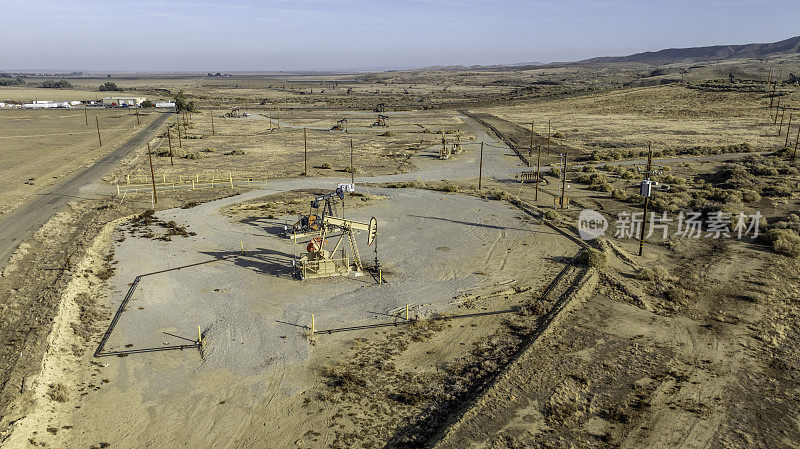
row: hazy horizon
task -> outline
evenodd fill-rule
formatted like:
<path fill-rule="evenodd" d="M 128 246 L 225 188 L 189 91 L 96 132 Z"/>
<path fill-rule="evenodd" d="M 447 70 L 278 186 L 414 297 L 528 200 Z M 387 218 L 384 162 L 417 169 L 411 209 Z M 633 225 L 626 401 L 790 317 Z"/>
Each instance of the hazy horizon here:
<path fill-rule="evenodd" d="M 382 4 L 353 0 L 274 1 L 263 3 L 245 0 L 235 0 L 222 4 L 203 0 L 171 2 L 156 0 L 132 2 L 87 0 L 68 2 L 42 1 L 34 3 L 0 0 L 4 25 L 0 47 L 0 71 L 167 72 L 266 72 L 406 69 L 433 66 L 568 62 L 603 56 L 618 56 L 670 48 L 774 42 L 797 35 L 792 23 L 800 13 L 800 3 L 781 0 L 755 1 L 724 0 L 701 2 L 678 1 L 667 4 L 653 4 L 623 0 L 529 1 L 420 0 Z"/>

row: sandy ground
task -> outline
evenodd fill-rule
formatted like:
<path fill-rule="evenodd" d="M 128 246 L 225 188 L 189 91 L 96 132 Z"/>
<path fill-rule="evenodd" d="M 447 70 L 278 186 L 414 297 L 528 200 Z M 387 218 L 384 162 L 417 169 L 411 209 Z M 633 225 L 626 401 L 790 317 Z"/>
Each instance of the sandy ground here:
<path fill-rule="evenodd" d="M 75 272 L 84 274 L 84 276 L 74 276 L 63 292 L 57 314 L 47 341 L 48 348 L 43 360 L 40 374 L 31 378 L 32 384 L 26 387 L 34 392 L 30 400 L 40 405 L 31 413 L 13 424 L 17 430 L 14 436 L 5 442 L 5 447 L 29 447 L 39 433 L 55 434 L 64 428 L 57 424 L 58 416 L 73 414 L 74 406 L 71 402 L 78 398 L 79 392 L 70 391 L 71 386 L 79 384 L 83 371 L 67 368 L 79 357 L 86 355 L 82 349 L 87 343 L 76 332 L 76 323 L 80 323 L 86 306 L 79 298 L 89 295 L 101 297 L 103 282 L 96 274 L 105 263 L 105 257 L 111 242 L 114 230 L 119 224 L 121 219 L 107 224 L 90 245 L 85 256 L 74 268 Z M 54 387 L 59 385 L 63 386 L 67 392 L 64 399 L 55 399 L 50 393 Z M 84 368 L 90 369 L 100 365 L 93 363 Z M 46 422 L 46 428 L 41 427 Z"/>
<path fill-rule="evenodd" d="M 684 248 L 680 250 L 706 254 L 704 275 L 699 276 L 701 294 L 679 304 L 651 295 L 652 285 L 632 280 L 641 260 L 631 263 L 635 242 L 620 243 L 609 261 L 615 270 L 602 273 L 599 285 L 591 294 L 576 297 L 572 309 L 563 315 L 558 325 L 509 368 L 444 435 L 435 448 L 475 448 L 558 447 L 567 443 L 588 447 L 657 448 L 668 447 L 795 447 L 800 435 L 796 427 L 797 396 L 785 392 L 796 390 L 795 370 L 778 368 L 778 360 L 795 360 L 771 349 L 779 347 L 793 331 L 773 319 L 796 313 L 796 304 L 788 308 L 780 296 L 797 294 L 797 283 L 791 282 L 776 290 L 763 291 L 759 284 L 797 271 L 797 265 L 790 263 L 776 276 L 757 247 L 732 245 L 712 248 Z M 652 248 L 642 263 L 653 265 L 663 260 L 683 279 L 699 277 L 694 266 L 668 259 L 668 250 Z M 763 298 L 755 302 L 739 299 L 749 293 Z"/>
<path fill-rule="evenodd" d="M 198 235 L 164 242 L 129 236 L 121 242 L 125 226 L 115 232 L 116 275 L 112 279 L 108 307 L 114 308 L 136 274 L 184 265 L 236 253 L 241 241 L 250 254 L 233 262 L 220 262 L 145 278 L 109 340 L 109 350 L 146 348 L 183 342 L 165 332 L 194 341 L 198 324 L 206 340 L 205 364 L 195 350 L 103 358 L 102 378 L 109 382 L 99 384 L 84 367 L 78 369 L 81 390 L 90 382 L 97 387 L 74 403 L 80 407 L 52 422 L 74 428 L 35 438 L 51 445 L 72 446 L 108 442 L 118 447 L 179 443 L 236 447 L 244 440 L 249 447 L 265 441 L 285 448 L 312 427 L 299 421 L 291 412 L 301 406 L 303 394 L 319 377 L 309 366 L 319 366 L 321 360 L 336 360 L 342 348 L 355 334 L 332 334 L 312 345 L 302 334 L 314 312 L 318 329 L 386 322 L 387 314 L 411 303 L 415 314 L 426 316 L 452 308 L 454 299 L 467 290 L 511 280 L 524 284 L 551 275 L 558 267 L 547 262 L 550 257 L 567 255 L 575 249 L 568 240 L 551 236 L 549 230 L 519 218 L 519 213 L 501 202 L 450 194 L 414 190 L 370 189 L 388 198 L 352 213 L 351 218 L 365 220 L 374 215 L 380 220 L 379 253 L 389 283 L 379 286 L 369 277 L 298 282 L 291 278 L 292 243 L 273 235 L 281 228 L 282 219 L 238 223 L 218 211 L 220 207 L 254 196 L 256 192 L 187 209 L 176 209 L 157 214 L 163 220 L 174 220 Z M 26 441 L 32 434 L 20 427 L 12 442 Z M 363 258 L 372 259 L 373 250 L 359 240 Z M 265 428 L 260 421 L 268 417 L 270 424 Z M 118 404 L 111 412 L 108 403 Z"/>

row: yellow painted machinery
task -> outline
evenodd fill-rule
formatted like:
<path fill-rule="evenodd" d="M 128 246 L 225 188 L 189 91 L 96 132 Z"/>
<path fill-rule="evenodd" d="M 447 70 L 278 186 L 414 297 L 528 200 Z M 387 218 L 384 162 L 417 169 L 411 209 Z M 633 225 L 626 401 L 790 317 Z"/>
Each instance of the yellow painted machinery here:
<path fill-rule="evenodd" d="M 334 192 L 319 196 L 310 202 L 310 209 L 308 215 L 301 215 L 298 220 L 290 227 L 284 226 L 285 236 L 295 241 L 319 234 L 326 216 L 335 216 L 337 212 L 335 197 L 344 200 L 345 193 L 342 188 L 337 188 Z"/>
<path fill-rule="evenodd" d="M 336 124 L 329 130 L 334 131 L 346 131 L 347 124 L 347 120 L 345 117 L 344 119 L 338 120 Z"/>
<path fill-rule="evenodd" d="M 323 216 L 320 230 L 316 237 L 307 242 L 306 251 L 294 263 L 297 277 L 302 280 L 338 276 L 363 276 L 362 260 L 357 247 L 356 238 L 358 231 L 367 231 L 367 246 L 376 244 L 377 228 L 377 220 L 373 217 L 369 223 L 365 223 L 332 216 Z M 328 244 L 327 237 L 332 239 L 338 237 L 335 245 L 331 248 Z M 348 244 L 342 245 L 346 238 Z"/>
<path fill-rule="evenodd" d="M 383 115 L 379 114 L 376 120 L 372 125 L 374 127 L 384 127 L 388 126 L 387 122 L 388 116 Z"/>

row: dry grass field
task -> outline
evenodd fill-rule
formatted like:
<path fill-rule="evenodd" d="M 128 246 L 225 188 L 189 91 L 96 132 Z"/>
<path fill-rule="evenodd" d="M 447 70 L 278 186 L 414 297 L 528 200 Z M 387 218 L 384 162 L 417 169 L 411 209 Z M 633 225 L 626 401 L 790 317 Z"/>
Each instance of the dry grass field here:
<path fill-rule="evenodd" d="M 765 92 L 710 92 L 698 87 L 694 88 L 676 85 L 646 87 L 584 95 L 557 100 L 543 99 L 510 106 L 490 107 L 485 111 L 527 128 L 533 120 L 537 134 L 545 136 L 550 121 L 554 143 L 580 150 L 585 156 L 597 151 L 601 155 L 610 151 L 643 150 L 651 143 L 656 150 L 685 150 L 694 148 L 735 146 L 745 144 L 757 149 L 772 149 L 781 147 L 785 141 L 777 135 L 778 130 L 770 117 L 769 100 Z M 796 91 L 788 89 L 782 100 L 785 104 L 795 105 L 800 97 Z M 787 123 L 791 111 L 786 112 Z"/>
<path fill-rule="evenodd" d="M 3 149 L 3 163 L 0 172 L 3 187 L 0 191 L 0 215 L 5 214 L 44 188 L 51 185 L 73 171 L 91 164 L 105 154 L 111 151 L 153 119 L 155 114 L 140 115 L 141 125 L 137 126 L 137 118 L 128 111 L 94 108 L 88 110 L 89 125 L 86 125 L 84 110 L 80 108 L 68 109 L 32 110 L 0 110 L 0 143 Z M 99 119 L 102 147 L 98 146 L 98 140 L 95 116 Z"/>
<path fill-rule="evenodd" d="M 221 177 L 253 177 L 257 179 L 296 176 L 304 172 L 304 126 L 308 152 L 308 175 L 313 176 L 331 176 L 350 171 L 350 141 L 352 140 L 355 172 L 358 176 L 408 172 L 414 169 L 420 159 L 412 157 L 434 145 L 441 145 L 441 132 L 445 132 L 449 142 L 455 141 L 458 132 L 463 143 L 474 141 L 474 137 L 457 113 L 452 111 L 389 113 L 388 127 L 371 127 L 378 113 L 359 111 L 335 111 L 313 112 L 302 110 L 260 112 L 256 109 L 241 109 L 238 113 L 250 112 L 252 116 L 235 118 L 223 117 L 226 110 L 214 109 L 214 135 L 211 128 L 211 111 L 192 114 L 189 126 L 179 146 L 176 129 L 172 135 L 172 165 L 169 156 L 169 142 L 164 132 L 158 142 L 154 162 L 158 177 L 176 179 L 217 174 Z M 147 183 L 150 176 L 149 163 L 143 152 L 137 158 L 108 178 L 111 183 Z M 341 118 L 347 118 L 347 132 L 329 130 Z"/>

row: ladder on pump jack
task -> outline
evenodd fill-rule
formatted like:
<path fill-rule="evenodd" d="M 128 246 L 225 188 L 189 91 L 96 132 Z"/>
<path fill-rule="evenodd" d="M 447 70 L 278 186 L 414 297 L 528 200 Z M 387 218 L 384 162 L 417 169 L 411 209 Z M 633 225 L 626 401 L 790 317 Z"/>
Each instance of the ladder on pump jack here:
<path fill-rule="evenodd" d="M 348 227 L 347 231 L 351 249 L 351 253 L 353 257 L 353 261 L 357 272 L 361 272 L 363 269 L 355 238 L 351 227 Z"/>

